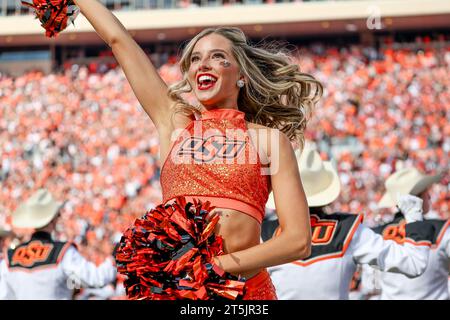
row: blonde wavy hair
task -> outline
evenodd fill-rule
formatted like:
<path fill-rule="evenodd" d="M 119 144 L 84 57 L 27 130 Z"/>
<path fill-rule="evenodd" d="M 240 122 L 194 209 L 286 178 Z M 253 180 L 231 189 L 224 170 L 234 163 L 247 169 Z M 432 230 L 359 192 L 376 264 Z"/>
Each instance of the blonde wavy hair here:
<path fill-rule="evenodd" d="M 182 98 L 182 94 L 191 92 L 192 88 L 188 82 L 187 75 L 191 61 L 191 55 L 195 45 L 202 38 L 213 33 L 221 35 L 232 42 L 232 52 L 239 65 L 241 74 L 247 79 L 245 86 L 241 88 L 238 97 L 238 109 L 245 113 L 247 121 L 273 128 L 278 129 L 287 135 L 291 141 L 297 141 L 302 148 L 304 141 L 304 132 L 317 102 L 323 94 L 323 86 L 313 76 L 301 72 L 298 65 L 292 62 L 289 55 L 273 43 L 268 45 L 255 47 L 249 44 L 245 34 L 238 28 L 232 27 L 207 28 L 193 38 L 184 48 L 180 61 L 180 66 L 183 76 L 182 80 L 172 85 L 169 89 L 168 95 L 177 102 L 175 110 L 191 114 L 199 109 L 190 105 Z"/>

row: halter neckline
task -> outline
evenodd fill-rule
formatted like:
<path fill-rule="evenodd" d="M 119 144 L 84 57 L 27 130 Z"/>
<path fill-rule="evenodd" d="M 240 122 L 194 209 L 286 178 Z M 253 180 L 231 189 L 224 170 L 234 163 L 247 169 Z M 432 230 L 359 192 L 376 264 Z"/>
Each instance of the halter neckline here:
<path fill-rule="evenodd" d="M 244 119 L 245 117 L 245 113 L 241 111 L 236 109 L 224 108 L 216 108 L 218 109 L 206 110 L 201 112 L 201 116 L 202 120 L 211 119 Z"/>

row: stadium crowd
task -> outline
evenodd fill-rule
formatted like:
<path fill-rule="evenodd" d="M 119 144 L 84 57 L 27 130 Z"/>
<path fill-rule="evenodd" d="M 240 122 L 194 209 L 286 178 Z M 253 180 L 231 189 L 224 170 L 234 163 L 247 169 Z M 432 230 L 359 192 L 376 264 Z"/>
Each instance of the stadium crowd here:
<path fill-rule="evenodd" d="M 320 0 L 133 0 L 99 0 L 111 10 L 120 11 L 126 11 L 148 9 L 178 9 L 206 7 L 228 6 L 239 5 L 253 5 L 272 4 L 296 2 L 305 2 L 322 1 Z M 33 14 L 32 10 L 22 5 L 20 1 L 4 0 L 0 0 L 0 16 L 13 15 L 20 15 Z M 34 1 L 25 1 L 30 3 Z"/>
<path fill-rule="evenodd" d="M 450 140 L 450 95 L 447 89 L 449 84 L 450 46 L 437 49 L 427 46 L 425 41 L 425 49 L 421 50 L 395 49 L 394 44 L 379 52 L 372 48 L 356 46 L 346 49 L 329 48 L 325 49 L 319 46 L 314 52 L 302 53 L 299 63 L 305 72 L 312 73 L 325 85 L 325 96 L 310 123 L 307 138 L 319 143 L 324 151 L 342 143 L 345 151 L 334 154 L 344 188 L 335 211 L 352 212 L 364 212 L 367 216 L 367 223 L 376 224 L 376 218 L 390 219 L 389 211 L 377 210 L 377 203 L 382 196 L 384 182 L 388 176 L 401 167 L 414 166 L 424 172 L 434 173 L 438 170 L 445 170 L 449 168 Z M 448 190 L 449 177 L 447 173 L 442 184 L 435 186 L 432 193 L 433 214 L 448 218 L 450 204 Z M 359 146 L 353 153 L 349 151 L 354 144 L 345 141 L 356 141 Z M 329 158 L 330 152 L 323 152 L 323 158 Z"/>
<path fill-rule="evenodd" d="M 8 226 L 10 213 L 39 187 L 47 187 L 59 200 L 66 201 L 57 232 L 60 239 L 74 241 L 87 258 L 98 263 L 112 252 L 123 231 L 139 216 L 160 202 L 159 170 L 160 166 L 158 137 L 152 122 L 145 116 L 120 68 L 74 65 L 65 65 L 63 72 L 46 75 L 38 71 L 31 71 L 17 78 L 0 75 L 0 224 Z M 439 47 L 429 45 L 420 50 L 400 49 L 391 44 L 379 50 L 359 45 L 338 48 L 316 45 L 300 49 L 297 61 L 303 71 L 314 75 L 324 84 L 325 94 L 308 126 L 307 139 L 315 141 L 324 159 L 332 158 L 337 164 L 343 187 L 340 198 L 335 203 L 333 211 L 365 213 L 367 224 L 374 225 L 381 219 L 390 218 L 389 211 L 377 209 L 377 203 L 384 191 L 383 182 L 397 167 L 413 165 L 424 172 L 435 173 L 437 169 L 449 168 L 450 138 L 450 96 L 448 91 L 450 66 L 450 45 Z M 450 181 L 448 173 L 441 184 L 436 184 L 431 191 L 432 214 L 449 219 L 450 205 L 448 189 Z M 158 69 L 161 76 L 167 83 L 172 83 L 181 77 L 175 60 L 173 56 Z M 30 230 L 14 230 L 19 237 L 26 237 Z"/>

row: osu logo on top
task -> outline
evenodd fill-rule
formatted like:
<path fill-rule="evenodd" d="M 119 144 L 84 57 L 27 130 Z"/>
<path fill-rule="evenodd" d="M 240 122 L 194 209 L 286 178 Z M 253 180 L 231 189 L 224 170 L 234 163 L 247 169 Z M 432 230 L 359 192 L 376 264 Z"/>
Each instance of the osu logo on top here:
<path fill-rule="evenodd" d="M 224 160 L 237 158 L 245 146 L 246 140 L 231 139 L 221 135 L 213 135 L 204 139 L 197 137 L 190 137 L 184 141 L 181 145 L 177 155 L 182 156 L 190 156 L 196 162 L 211 162 L 216 159 L 219 160 Z"/>
<path fill-rule="evenodd" d="M 27 267 L 31 266 L 39 262 L 43 262 L 47 260 L 50 253 L 53 248 L 53 245 L 49 243 L 45 244 L 40 241 L 32 241 L 27 245 L 19 248 L 15 251 L 11 261 L 11 265 L 21 265 Z"/>

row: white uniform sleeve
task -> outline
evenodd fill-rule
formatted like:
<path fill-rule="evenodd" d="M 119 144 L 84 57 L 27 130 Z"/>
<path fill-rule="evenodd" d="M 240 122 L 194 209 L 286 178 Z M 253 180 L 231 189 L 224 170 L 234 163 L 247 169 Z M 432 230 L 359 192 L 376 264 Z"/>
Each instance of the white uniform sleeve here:
<path fill-rule="evenodd" d="M 444 235 L 441 241 L 442 241 L 442 246 L 444 247 L 444 251 L 445 251 L 447 257 L 450 258 L 450 227 L 448 227 L 444 234 Z"/>
<path fill-rule="evenodd" d="M 447 256 L 450 260 L 450 229 L 449 227 L 446 231 L 442 240 L 445 243 L 443 243 L 445 246 L 445 251 L 447 255 Z M 450 267 L 449 265 L 449 269 L 448 286 L 448 291 L 450 295 Z"/>
<path fill-rule="evenodd" d="M 75 247 L 71 246 L 67 251 L 62 259 L 61 264 L 64 274 L 73 281 L 81 285 L 81 287 L 102 287 L 114 281 L 116 277 L 116 269 L 111 259 L 107 259 L 98 267 L 93 263 L 87 260 L 77 251 Z"/>
<path fill-rule="evenodd" d="M 11 300 L 16 299 L 14 292 L 10 286 L 8 282 L 8 276 L 7 274 L 8 272 L 6 260 L 2 260 L 0 264 L 0 300 Z"/>
<path fill-rule="evenodd" d="M 383 237 L 364 225 L 360 225 L 357 230 L 351 243 L 351 248 L 354 261 L 359 264 L 368 264 L 382 271 L 387 272 L 401 273 L 408 277 L 413 278 L 421 275 L 427 267 L 430 249 L 430 245 L 416 245 L 406 242 L 402 245 L 392 240 L 384 240 Z"/>
<path fill-rule="evenodd" d="M 361 292 L 366 295 L 370 295 L 380 290 L 379 285 L 378 273 L 377 275 L 378 270 L 375 269 L 367 264 L 362 264 L 361 275 Z"/>
<path fill-rule="evenodd" d="M 84 289 L 82 293 L 77 297 L 79 300 L 96 299 L 106 300 L 109 299 L 114 296 L 115 292 L 113 285 L 108 285 L 101 288 L 88 288 Z"/>

